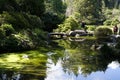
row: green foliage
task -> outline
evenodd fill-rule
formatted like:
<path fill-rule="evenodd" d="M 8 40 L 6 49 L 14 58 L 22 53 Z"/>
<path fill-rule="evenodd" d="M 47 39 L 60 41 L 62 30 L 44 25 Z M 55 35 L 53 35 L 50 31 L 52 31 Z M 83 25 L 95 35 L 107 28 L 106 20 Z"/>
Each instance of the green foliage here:
<path fill-rule="evenodd" d="M 94 25 L 87 25 L 87 30 L 92 31 L 94 31 L 96 28 L 96 26 Z"/>
<path fill-rule="evenodd" d="M 106 19 L 103 24 L 108 25 L 116 25 L 120 23 L 119 16 L 120 12 L 119 9 L 106 9 L 102 12 L 104 12 L 105 19 Z"/>
<path fill-rule="evenodd" d="M 42 18 L 43 22 L 44 21 L 45 26 L 44 30 L 50 32 L 52 32 L 52 30 L 57 28 L 58 26 L 57 25 L 61 23 L 63 21 L 64 17 L 64 15 L 55 13 L 51 13 L 48 12 L 47 14 L 46 12 Z"/>
<path fill-rule="evenodd" d="M 40 18 L 34 15 L 31 15 L 27 13 L 10 12 L 9 12 L 4 12 L 4 13 L 0 15 L 0 20 L 1 18 L 0 24 L 1 22 L 0 31 L 1 31 L 0 34 L 0 46 L 1 50 L 9 51 L 13 51 L 13 50 L 15 51 L 27 49 L 31 49 L 36 47 L 37 46 L 41 43 L 44 38 L 45 40 L 45 36 L 44 36 L 45 34 L 42 29 L 43 29 L 43 25 L 44 26 Z M 38 31 L 42 31 L 38 33 L 37 32 L 36 30 L 36 33 L 34 29 L 38 29 Z"/>
<path fill-rule="evenodd" d="M 60 24 L 58 28 L 59 29 L 54 30 L 56 31 L 63 32 L 68 32 L 72 30 L 74 30 L 78 28 L 78 24 L 75 19 L 74 19 L 71 17 L 67 18 L 63 23 L 64 24 Z"/>
<path fill-rule="evenodd" d="M 8 24 L 2 24 L 0 27 L 1 32 L 1 36 L 8 36 L 15 32 L 14 27 L 13 29 L 12 25 Z"/>
<path fill-rule="evenodd" d="M 65 11 L 66 7 L 66 4 L 61 0 L 48 0 L 50 1 L 46 0 L 45 1 L 46 12 L 58 13 L 59 14 L 64 14 L 66 10 Z"/>
<path fill-rule="evenodd" d="M 98 27 L 97 27 L 95 31 L 95 34 L 96 38 L 105 38 L 110 35 L 112 34 L 112 30 L 111 29 L 107 27 L 102 27 L 104 26 L 100 27 L 102 26 Z"/>
<path fill-rule="evenodd" d="M 30 28 L 31 29 L 35 27 L 41 29 L 43 28 L 43 24 L 40 18 L 34 15 L 32 15 L 25 13 L 17 13 L 13 12 L 7 13 L 9 12 L 4 12 L 1 16 L 3 19 L 4 20 L 0 23 L 7 23 L 12 24 L 15 29 L 15 30 L 24 29 Z"/>
<path fill-rule="evenodd" d="M 8 36 L 15 32 L 14 27 L 13 29 L 12 25 L 8 24 L 2 24 L 0 27 L 1 29 L 2 27 L 3 31 L 5 31 L 5 34 L 7 36 Z M 3 33 L 4 33 L 4 32 L 3 32 Z"/>
<path fill-rule="evenodd" d="M 58 26 L 57 25 L 62 23 L 65 17 L 66 8 L 66 4 L 61 0 L 44 0 L 45 2 L 45 6 L 46 10 L 44 14 L 41 18 L 44 22 L 45 26 L 44 30 L 50 32 L 52 32 L 54 28 L 55 30 Z"/>
<path fill-rule="evenodd" d="M 111 25 L 116 25 L 120 23 L 120 21 L 117 19 L 116 19 L 112 21 Z"/>
<path fill-rule="evenodd" d="M 109 8 L 110 9 L 115 8 L 119 8 L 120 2 L 120 0 L 103 0 L 105 7 Z"/>
<path fill-rule="evenodd" d="M 45 0 L 34 0 L 36 1 L 30 0 L 0 0 L 0 31 L 0 49 L 6 51 L 21 50 L 34 48 L 40 44 L 38 44 L 36 43 L 42 42 L 43 39 L 45 39 L 45 32 L 43 32 L 44 25 L 42 20 L 40 18 L 41 14 L 42 16 L 45 10 L 44 1 Z M 55 16 L 54 22 L 55 20 L 57 21 Z"/>
<path fill-rule="evenodd" d="M 82 20 L 83 20 L 88 23 L 91 24 L 96 24 L 94 23 L 101 24 L 99 23 L 103 20 L 102 17 L 102 0 L 76 0 L 74 1 L 75 9 L 78 13 L 79 12 L 82 18 Z"/>
<path fill-rule="evenodd" d="M 11 12 L 12 11 L 19 11 L 20 9 L 17 3 L 16 4 L 16 0 L 0 0 L 0 10 L 1 14 L 3 11 L 7 11 Z"/>
<path fill-rule="evenodd" d="M 113 19 L 109 20 L 106 20 L 104 23 L 104 25 L 111 26 L 112 25 L 116 25 L 120 23 L 120 21 L 118 19 L 112 20 Z"/>
<path fill-rule="evenodd" d="M 29 36 L 26 35 L 21 33 L 17 33 L 19 34 L 14 34 L 9 36 L 3 40 L 0 40 L 2 43 L 0 45 L 1 50 L 12 51 L 24 50 L 34 48 L 35 47 Z"/>
<path fill-rule="evenodd" d="M 45 11 L 44 0 L 17 0 L 17 2 L 23 12 L 29 13 L 34 15 L 41 16 L 44 12 Z"/>
<path fill-rule="evenodd" d="M 65 13 L 65 7 L 62 1 L 63 0 L 52 0 L 52 3 L 54 12 L 59 13 Z"/>
<path fill-rule="evenodd" d="M 37 36 L 39 38 L 39 41 L 41 40 L 41 41 L 46 39 L 47 32 L 44 31 L 37 28 L 34 29 L 33 31 Z M 41 40 L 41 39 L 43 39 Z"/>
<path fill-rule="evenodd" d="M 105 20 L 103 24 L 109 26 L 107 25 L 111 25 L 112 21 L 113 20 L 106 20 L 106 22 Z"/>
<path fill-rule="evenodd" d="M 6 38 L 5 37 L 5 32 L 2 27 L 1 29 L 0 27 L 0 39 Z"/>
<path fill-rule="evenodd" d="M 20 12 L 20 11 L 24 12 L 39 16 L 41 16 L 44 12 L 45 11 L 44 0 L 0 0 L 0 12 L 6 11 L 11 12 L 12 11 L 17 12 L 15 11 Z"/>
<path fill-rule="evenodd" d="M 15 29 L 23 29 L 28 27 L 29 26 L 30 28 L 28 21 L 24 18 L 23 14 L 17 13 L 11 13 L 5 12 L 1 15 L 4 17 L 4 22 L 7 23 L 12 24 Z"/>

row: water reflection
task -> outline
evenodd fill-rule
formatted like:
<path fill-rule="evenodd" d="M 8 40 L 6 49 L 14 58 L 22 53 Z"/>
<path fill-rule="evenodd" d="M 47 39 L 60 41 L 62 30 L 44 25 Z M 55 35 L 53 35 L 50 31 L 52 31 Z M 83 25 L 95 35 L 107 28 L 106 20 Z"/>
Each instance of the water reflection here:
<path fill-rule="evenodd" d="M 0 80 L 120 80 L 119 73 L 120 75 L 120 55 L 118 50 L 114 48 L 105 44 L 102 44 L 102 47 L 98 50 L 93 50 L 92 51 L 91 46 L 95 44 L 95 40 L 90 39 L 90 40 L 85 39 L 87 40 L 83 41 L 77 41 L 77 42 L 66 40 L 59 40 L 53 43 L 51 43 L 53 47 L 49 47 L 48 51 L 44 51 L 45 49 L 43 48 L 41 53 L 38 49 L 38 51 L 33 51 L 22 53 L 16 54 L 18 53 L 12 54 L 4 54 L 0 56 L 0 65 L 1 63 L 0 70 Z M 14 58 L 14 59 L 11 58 L 15 57 Z"/>
<path fill-rule="evenodd" d="M 89 49 L 91 48 L 91 47 L 94 43 L 94 41 L 88 40 L 84 41 L 86 42 L 72 42 L 64 40 L 62 40 L 58 42 L 60 46 L 64 46 L 65 49 L 63 53 L 65 55 L 57 61 L 56 65 L 50 60 L 53 63 L 48 65 L 50 67 L 46 70 L 49 71 L 50 69 L 50 73 L 47 73 L 47 77 L 46 80 L 51 80 L 49 79 L 56 80 L 120 80 L 120 78 L 118 74 L 120 73 L 120 67 L 119 61 L 120 63 L 120 57 L 119 52 L 118 54 L 115 48 L 114 50 L 112 46 L 108 46 L 107 44 L 103 44 L 99 51 Z"/>
<path fill-rule="evenodd" d="M 120 67 L 120 63 L 117 61 L 112 61 L 109 65 L 108 63 L 108 68 L 115 69 L 119 68 Z"/>
<path fill-rule="evenodd" d="M 118 80 L 120 79 L 119 75 L 120 71 L 119 65 L 120 65 L 118 61 L 113 61 L 110 63 L 108 63 L 110 64 L 105 66 L 107 66 L 105 70 L 104 71 L 102 67 L 101 70 L 97 70 L 99 69 L 95 70 L 94 68 L 91 68 L 91 72 L 90 74 L 86 76 L 84 75 L 85 73 L 83 75 L 83 71 L 85 70 L 87 70 L 86 74 L 88 72 L 90 67 L 92 67 L 92 66 L 96 68 L 94 64 L 86 64 L 89 66 L 84 67 L 84 70 L 83 69 L 82 65 L 83 67 L 84 65 L 83 64 L 81 65 L 78 61 L 77 65 L 74 64 L 74 62 L 72 62 L 73 64 L 73 66 L 69 64 L 68 65 L 68 66 L 65 66 L 65 64 L 67 65 L 66 63 L 64 64 L 63 60 L 61 59 L 58 60 L 56 64 L 50 59 L 48 59 L 48 61 L 47 66 L 48 66 L 46 74 L 47 75 L 45 79 L 46 80 Z M 77 76 L 76 74 L 75 70 L 76 72 L 77 70 Z M 78 66 L 79 67 L 76 67 L 74 66 Z M 99 67 L 101 67 L 100 65 Z"/>
<path fill-rule="evenodd" d="M 14 54 L 16 53 L 11 53 L 1 54 L 0 59 L 0 80 L 44 80 L 44 79 L 46 75 L 45 70 L 46 72 L 46 65 L 45 67 L 47 58 L 44 54 L 40 54 L 39 51 L 28 51 L 26 52 L 18 53 Z"/>
<path fill-rule="evenodd" d="M 45 80 L 74 80 L 74 77 L 76 77 L 72 75 L 74 75 L 71 71 L 71 73 L 64 72 L 64 68 L 62 66 L 62 61 L 60 58 L 57 63 L 58 64 L 54 64 L 54 62 L 50 59 L 48 59 L 47 67 L 48 65 L 47 72 L 47 76 Z"/>

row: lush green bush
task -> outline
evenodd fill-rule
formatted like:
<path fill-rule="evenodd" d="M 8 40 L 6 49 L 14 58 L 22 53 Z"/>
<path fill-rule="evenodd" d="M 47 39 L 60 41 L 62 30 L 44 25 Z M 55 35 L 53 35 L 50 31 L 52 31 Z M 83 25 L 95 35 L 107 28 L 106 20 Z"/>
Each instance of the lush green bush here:
<path fill-rule="evenodd" d="M 44 35 L 46 34 L 43 30 L 44 24 L 43 26 L 42 20 L 38 17 L 34 15 L 31 15 L 27 13 L 23 13 L 11 12 L 4 12 L 4 13 L 0 15 L 0 26 L 1 24 L 0 29 L 0 48 L 2 52 L 2 50 L 5 51 L 15 51 L 28 49 L 32 49 L 36 47 L 42 43 L 43 45 L 43 41 L 41 40 L 45 40 L 47 36 Z"/>
<path fill-rule="evenodd" d="M 44 31 L 37 28 L 36 28 L 32 31 L 40 38 L 38 39 L 42 39 L 42 40 L 46 39 L 47 32 Z"/>
<path fill-rule="evenodd" d="M 95 31 L 95 34 L 96 38 L 104 38 L 112 34 L 112 30 L 110 28 L 101 26 L 99 27 L 97 27 Z"/>
<path fill-rule="evenodd" d="M 15 51 L 22 50 L 31 49 L 35 47 L 35 46 L 32 41 L 30 37 L 22 33 L 16 33 L 18 34 L 13 34 L 2 40 L 0 40 L 0 46 L 1 50 L 11 51 Z"/>
<path fill-rule="evenodd" d="M 61 32 L 69 32 L 69 31 L 77 29 L 79 25 L 78 24 L 75 19 L 74 19 L 71 17 L 67 18 L 63 23 L 64 24 L 60 24 L 58 28 L 59 29 L 57 29 L 54 31 Z"/>
<path fill-rule="evenodd" d="M 114 9 L 110 9 L 106 8 L 103 12 L 105 19 L 106 20 L 102 23 L 105 25 L 116 25 L 120 23 L 119 18 L 120 10 L 115 8 Z"/>
<path fill-rule="evenodd" d="M 0 27 L 2 31 L 3 29 L 3 34 L 4 32 L 6 36 L 8 36 L 15 32 L 14 27 L 13 29 L 12 25 L 8 24 L 2 24 Z"/>
<path fill-rule="evenodd" d="M 105 20 L 103 24 L 106 25 L 111 25 L 112 21 L 113 20 L 106 20 L 106 22 Z"/>
<path fill-rule="evenodd" d="M 96 28 L 96 26 L 94 25 L 87 25 L 87 30 L 92 31 L 94 31 Z"/>
<path fill-rule="evenodd" d="M 9 12 L 4 12 L 3 15 L 2 13 L 0 19 L 1 17 L 2 21 L 0 21 L 0 23 L 5 23 L 12 24 L 15 30 L 24 29 L 29 29 L 27 28 L 32 29 L 35 27 L 41 29 L 42 29 L 44 25 L 43 24 L 40 18 L 34 15 L 32 15 L 25 13 L 21 13 L 11 12 L 7 13 Z"/>
<path fill-rule="evenodd" d="M 120 23 L 118 19 L 111 19 L 104 21 L 104 23 L 102 24 L 107 25 L 116 25 Z"/>

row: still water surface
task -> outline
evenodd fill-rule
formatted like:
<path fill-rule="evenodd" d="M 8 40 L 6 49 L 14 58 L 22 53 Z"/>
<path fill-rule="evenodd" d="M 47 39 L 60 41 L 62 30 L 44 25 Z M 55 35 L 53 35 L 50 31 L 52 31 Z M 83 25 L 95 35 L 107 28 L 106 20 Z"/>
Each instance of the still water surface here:
<path fill-rule="evenodd" d="M 81 68 L 78 69 L 78 75 L 77 76 L 71 71 L 70 73 L 64 72 L 64 69 L 63 69 L 61 60 L 58 61 L 56 65 L 49 59 L 48 62 L 52 63 L 50 64 L 48 64 L 46 65 L 50 67 L 47 69 L 47 78 L 44 79 L 47 80 L 120 80 L 120 75 L 119 77 L 120 71 L 120 67 L 119 69 L 120 63 L 119 65 L 118 61 L 114 61 L 109 64 L 107 69 L 105 70 L 107 71 L 100 71 L 92 72 L 90 75 L 86 76 L 85 76 L 81 74 L 82 72 L 81 73 Z"/>
<path fill-rule="evenodd" d="M 76 42 L 64 40 L 60 40 L 52 44 L 52 47 L 46 48 L 40 48 L 40 50 L 36 50 L 23 52 L 15 53 L 1 54 L 0 59 L 0 80 L 120 80 L 120 75 L 119 77 L 120 71 L 120 55 L 118 54 L 113 50 L 112 49 L 114 48 L 103 46 L 104 47 L 100 50 L 93 50 L 92 47 L 93 43 L 94 45 L 94 41 L 90 40 L 88 40 L 84 42 Z"/>

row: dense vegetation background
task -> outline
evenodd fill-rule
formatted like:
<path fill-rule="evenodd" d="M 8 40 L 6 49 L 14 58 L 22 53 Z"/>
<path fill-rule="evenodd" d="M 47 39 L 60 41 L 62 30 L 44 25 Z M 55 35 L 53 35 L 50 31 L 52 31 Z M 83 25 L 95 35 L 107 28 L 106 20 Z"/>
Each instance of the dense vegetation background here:
<path fill-rule="evenodd" d="M 45 41 L 47 37 L 46 36 L 48 32 L 56 31 L 63 32 L 67 32 L 71 30 L 77 29 L 81 29 L 80 24 L 81 21 L 85 21 L 88 25 L 106 25 L 110 27 L 115 24 L 118 24 L 120 19 L 119 20 L 120 12 L 119 10 L 120 6 L 120 0 L 0 0 L 0 50 L 3 51 L 14 51 L 30 49 L 36 48 L 38 45 L 42 45 L 46 44 Z"/>

